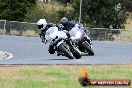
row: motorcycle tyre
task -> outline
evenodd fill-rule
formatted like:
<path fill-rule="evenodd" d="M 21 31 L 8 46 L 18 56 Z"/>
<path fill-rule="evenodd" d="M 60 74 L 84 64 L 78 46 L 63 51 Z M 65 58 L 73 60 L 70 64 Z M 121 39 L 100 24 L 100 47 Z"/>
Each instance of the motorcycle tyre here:
<path fill-rule="evenodd" d="M 70 59 L 74 59 L 74 56 L 67 50 L 63 44 L 60 44 L 58 48 L 60 51 L 64 53 L 64 55 Z"/>

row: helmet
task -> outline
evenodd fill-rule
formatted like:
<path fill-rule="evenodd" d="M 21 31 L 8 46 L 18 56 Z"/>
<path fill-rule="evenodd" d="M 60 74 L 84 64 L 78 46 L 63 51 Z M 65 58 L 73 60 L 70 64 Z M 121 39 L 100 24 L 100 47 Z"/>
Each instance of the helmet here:
<path fill-rule="evenodd" d="M 38 29 L 45 29 L 47 25 L 47 23 L 45 19 L 40 19 L 37 23 Z"/>
<path fill-rule="evenodd" d="M 61 20 L 62 25 L 63 23 L 67 23 L 68 21 L 69 20 L 65 17 L 64 16 Z"/>

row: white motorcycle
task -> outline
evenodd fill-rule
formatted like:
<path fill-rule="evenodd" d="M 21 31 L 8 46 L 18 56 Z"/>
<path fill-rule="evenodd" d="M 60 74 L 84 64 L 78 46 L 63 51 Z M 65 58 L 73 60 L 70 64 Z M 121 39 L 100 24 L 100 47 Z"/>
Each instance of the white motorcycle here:
<path fill-rule="evenodd" d="M 61 55 L 68 57 L 70 59 L 74 59 L 74 56 L 76 59 L 80 59 L 81 58 L 81 54 L 72 44 L 70 40 L 70 38 L 69 40 L 66 34 L 67 33 L 63 31 L 59 31 L 57 27 L 55 26 L 53 27 L 48 28 L 44 36 L 45 36 L 46 43 L 49 43 L 54 46 L 54 50 Z M 41 33 L 41 37 L 43 34 L 44 33 Z"/>

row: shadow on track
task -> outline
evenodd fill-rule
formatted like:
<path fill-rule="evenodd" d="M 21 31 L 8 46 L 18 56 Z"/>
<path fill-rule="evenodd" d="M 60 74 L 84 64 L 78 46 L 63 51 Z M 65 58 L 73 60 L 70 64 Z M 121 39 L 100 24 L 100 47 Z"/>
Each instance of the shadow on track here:
<path fill-rule="evenodd" d="M 93 55 L 89 55 L 86 53 L 80 54 L 83 56 L 95 56 Z"/>
<path fill-rule="evenodd" d="M 70 60 L 68 59 L 48 59 L 51 60 Z"/>

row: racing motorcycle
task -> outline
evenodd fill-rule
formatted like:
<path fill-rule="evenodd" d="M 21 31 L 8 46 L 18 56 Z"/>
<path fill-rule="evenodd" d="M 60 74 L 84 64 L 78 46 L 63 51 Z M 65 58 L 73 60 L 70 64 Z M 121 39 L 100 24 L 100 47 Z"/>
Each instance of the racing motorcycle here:
<path fill-rule="evenodd" d="M 42 43 L 44 39 L 46 41 L 45 44 L 49 42 L 49 43 L 55 47 L 53 47 L 55 51 L 54 54 L 55 52 L 59 53 L 59 55 L 65 56 L 69 58 L 70 59 L 74 59 L 75 56 L 76 59 L 80 59 L 81 58 L 81 54 L 79 50 L 75 47 L 73 46 L 70 40 L 67 35 L 65 31 L 59 31 L 57 27 L 56 26 L 52 27 L 49 27 L 45 33 L 42 31 L 41 32 L 40 37 L 41 35 Z"/>
<path fill-rule="evenodd" d="M 94 55 L 94 50 L 93 52 L 91 41 L 87 34 L 85 33 L 87 32 L 83 32 L 85 31 L 81 29 L 77 26 L 75 27 L 73 27 L 69 32 L 72 37 L 71 38 L 74 43 L 74 46 L 78 48 L 81 52 L 88 53 L 88 55 Z"/>

